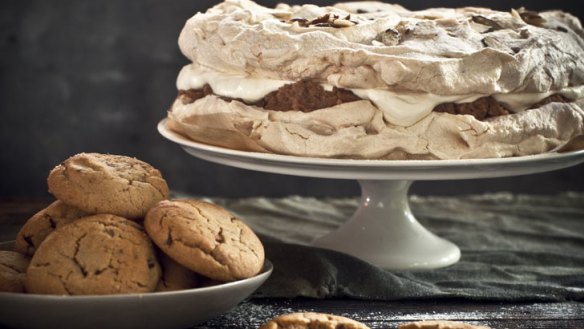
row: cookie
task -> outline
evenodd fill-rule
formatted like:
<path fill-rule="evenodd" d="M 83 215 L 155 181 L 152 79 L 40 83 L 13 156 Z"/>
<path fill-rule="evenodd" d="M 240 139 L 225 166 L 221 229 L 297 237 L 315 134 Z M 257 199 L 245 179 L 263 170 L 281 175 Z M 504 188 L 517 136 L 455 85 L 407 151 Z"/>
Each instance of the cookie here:
<path fill-rule="evenodd" d="M 56 229 L 70 223 L 79 218 L 89 215 L 89 214 L 77 208 L 68 205 L 61 201 L 57 200 L 44 209 L 38 212 L 26 221 L 18 233 L 15 240 L 14 246 L 14 250 L 28 256 L 32 256 L 38 247 L 44 240 L 44 239 Z"/>
<path fill-rule="evenodd" d="M 453 321 L 436 320 L 434 321 L 425 321 L 413 322 L 400 325 L 398 329 L 490 329 L 489 327 L 483 326 L 477 326 L 465 323 Z"/>
<path fill-rule="evenodd" d="M 49 191 L 58 199 L 68 204 L 90 213 L 108 213 L 132 219 L 143 218 L 149 208 L 161 200 L 169 198 L 169 190 L 166 182 L 159 171 L 147 163 L 131 157 L 96 153 L 82 153 L 71 157 L 53 169 L 48 176 L 48 183 Z"/>
<path fill-rule="evenodd" d="M 14 251 L 0 250 L 0 292 L 25 292 L 25 286 L 24 284 L 26 271 L 30 261 L 30 258 Z"/>
<path fill-rule="evenodd" d="M 202 201 L 194 200 L 173 200 L 160 202 L 148 212 L 144 221 L 144 226 L 148 234 L 160 249 L 179 263 L 195 272 L 212 279 L 222 281 L 231 281 L 251 277 L 260 272 L 264 262 L 264 250 L 260 241 L 253 231 L 241 220 L 217 205 Z"/>
<path fill-rule="evenodd" d="M 28 293 L 70 295 L 95 295 L 150 292 L 154 290 L 160 278 L 160 267 L 157 261 L 154 247 L 140 225 L 130 220 L 118 216 L 106 214 L 99 214 L 81 218 L 70 224 L 62 227 L 50 234 L 39 247 L 33 257 L 26 273 L 26 288 Z"/>
<path fill-rule="evenodd" d="M 191 289 L 198 287 L 201 283 L 201 278 L 194 272 L 178 263 L 163 253 L 160 253 L 158 258 L 162 273 L 160 280 L 155 290 L 157 292 Z"/>
<path fill-rule="evenodd" d="M 260 329 L 335 329 L 339 328 L 348 329 L 368 329 L 369 327 L 357 321 L 344 317 L 335 315 L 309 312 L 303 313 L 293 313 L 277 316 L 261 326 Z"/>

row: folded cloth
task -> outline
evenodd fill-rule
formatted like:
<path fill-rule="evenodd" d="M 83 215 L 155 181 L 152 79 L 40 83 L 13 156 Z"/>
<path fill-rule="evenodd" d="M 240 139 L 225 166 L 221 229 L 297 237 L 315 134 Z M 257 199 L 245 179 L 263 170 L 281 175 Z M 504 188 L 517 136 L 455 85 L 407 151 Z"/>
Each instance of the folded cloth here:
<path fill-rule="evenodd" d="M 255 297 L 299 297 L 326 298 L 345 297 L 374 300 L 458 298 L 505 301 L 549 301 L 584 300 L 584 193 L 566 193 L 558 195 L 517 195 L 499 193 L 487 195 L 456 197 L 410 197 L 410 205 L 415 216 L 430 231 L 455 243 L 461 248 L 462 256 L 459 262 L 446 268 L 422 271 L 392 271 L 379 268 L 353 257 L 338 252 L 311 247 L 309 243 L 315 238 L 336 228 L 354 212 L 359 202 L 358 198 L 330 198 L 320 199 L 303 197 L 228 199 L 211 199 L 240 216 L 261 236 L 265 244 L 267 257 L 274 263 L 274 271 L 270 279 L 256 292 Z"/>

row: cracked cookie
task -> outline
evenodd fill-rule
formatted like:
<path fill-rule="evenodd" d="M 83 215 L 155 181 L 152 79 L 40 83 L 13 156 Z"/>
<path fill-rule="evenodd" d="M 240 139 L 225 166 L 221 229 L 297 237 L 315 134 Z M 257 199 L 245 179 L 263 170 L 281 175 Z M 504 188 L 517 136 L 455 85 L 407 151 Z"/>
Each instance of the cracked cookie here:
<path fill-rule="evenodd" d="M 18 233 L 15 240 L 14 250 L 28 256 L 32 256 L 38 247 L 48 235 L 58 228 L 70 223 L 79 218 L 89 215 L 89 214 L 72 206 L 70 206 L 61 201 L 57 200 L 44 209 L 38 212 L 26 221 Z"/>
<path fill-rule="evenodd" d="M 434 321 L 422 321 L 403 324 L 399 326 L 399 329 L 490 329 L 489 327 L 483 326 L 477 326 L 461 322 L 440 320 L 436 320 Z"/>
<path fill-rule="evenodd" d="M 335 315 L 309 312 L 302 313 L 293 313 L 277 316 L 261 326 L 260 329 L 334 329 L 338 328 L 349 329 L 368 329 L 369 327 L 357 321 L 344 317 Z"/>
<path fill-rule="evenodd" d="M 26 271 L 30 261 L 30 258 L 26 256 L 14 251 L 0 250 L 0 292 L 17 292 L 15 293 L 25 292 L 24 284 L 25 280 Z"/>
<path fill-rule="evenodd" d="M 153 292 L 160 279 L 160 269 L 152 243 L 140 225 L 130 220 L 110 214 L 99 214 L 82 218 L 53 232 L 39 247 L 32 259 L 26 274 L 26 289 L 28 293 L 70 295 L 94 295 Z"/>
<path fill-rule="evenodd" d="M 109 213 L 131 219 L 143 218 L 149 208 L 161 200 L 167 199 L 169 195 L 169 190 L 166 182 L 159 171 L 150 165 L 138 159 L 126 156 L 92 153 L 82 153 L 71 157 L 54 168 L 50 173 L 47 180 L 50 192 L 59 200 L 90 213 Z"/>
<path fill-rule="evenodd" d="M 251 229 L 242 221 L 221 207 L 207 202 L 195 200 L 172 200 L 160 202 L 147 213 L 144 224 L 147 233 L 158 247 L 177 262 L 197 273 L 212 279 L 220 281 L 231 281 L 251 277 L 260 272 L 264 262 L 264 249 L 259 239 Z"/>

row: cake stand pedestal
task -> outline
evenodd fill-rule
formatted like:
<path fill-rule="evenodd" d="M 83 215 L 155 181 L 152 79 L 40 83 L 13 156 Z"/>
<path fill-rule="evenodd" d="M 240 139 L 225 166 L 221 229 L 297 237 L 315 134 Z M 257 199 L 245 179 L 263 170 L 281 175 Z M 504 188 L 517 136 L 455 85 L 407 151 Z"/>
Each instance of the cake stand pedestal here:
<path fill-rule="evenodd" d="M 413 180 L 440 180 L 490 178 L 532 174 L 561 169 L 576 165 L 584 162 L 584 150 L 565 153 L 549 153 L 540 155 L 495 159 L 447 160 L 359 160 L 310 158 L 239 151 L 193 142 L 165 127 L 166 118 L 158 124 L 158 131 L 166 138 L 180 145 L 187 153 L 204 160 L 235 167 L 265 172 L 310 177 L 358 180 L 361 187 L 361 202 L 353 216 L 336 230 L 314 241 L 312 245 L 350 254 L 377 266 L 388 269 L 435 269 L 456 263 L 460 257 L 460 250 L 456 245 L 435 235 L 419 223 L 410 210 L 407 194 Z"/>
<path fill-rule="evenodd" d="M 313 242 L 314 246 L 340 251 L 354 256 L 381 267 L 391 269 L 428 269 L 444 267 L 457 262 L 460 257 L 460 250 L 456 245 L 435 235 L 419 223 L 410 210 L 407 193 L 412 181 L 404 180 L 359 180 L 361 191 L 361 198 L 359 207 L 350 219 L 335 231 L 317 239 Z"/>

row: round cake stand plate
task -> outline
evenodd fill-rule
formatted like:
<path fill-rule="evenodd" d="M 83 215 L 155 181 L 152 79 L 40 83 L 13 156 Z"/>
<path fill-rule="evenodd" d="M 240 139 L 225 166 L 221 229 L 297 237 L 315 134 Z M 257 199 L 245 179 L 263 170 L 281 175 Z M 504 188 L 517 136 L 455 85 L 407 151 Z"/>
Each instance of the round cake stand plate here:
<path fill-rule="evenodd" d="M 538 155 L 508 158 L 456 160 L 360 160 L 311 158 L 240 151 L 194 142 L 168 129 L 165 124 L 166 119 L 158 123 L 158 131 L 166 138 L 180 145 L 187 153 L 204 160 L 225 165 L 246 169 L 265 172 L 309 177 L 357 180 L 361 187 L 361 199 L 359 207 L 351 218 L 336 230 L 314 241 L 313 246 L 344 252 L 386 269 L 431 269 L 443 267 L 456 263 L 460 257 L 460 249 L 453 243 L 437 236 L 420 224 L 411 212 L 408 201 L 408 190 L 413 180 L 442 180 L 490 178 L 532 174 L 561 169 L 576 165 L 584 162 L 584 150 L 564 153 L 549 153 Z"/>

